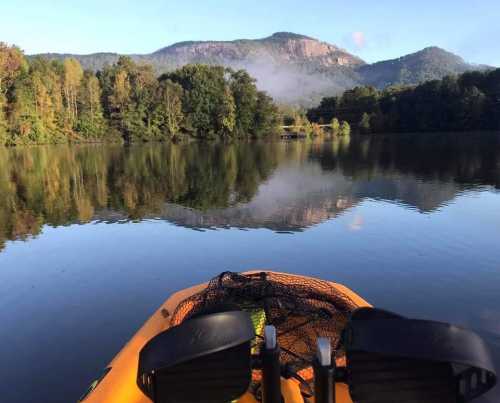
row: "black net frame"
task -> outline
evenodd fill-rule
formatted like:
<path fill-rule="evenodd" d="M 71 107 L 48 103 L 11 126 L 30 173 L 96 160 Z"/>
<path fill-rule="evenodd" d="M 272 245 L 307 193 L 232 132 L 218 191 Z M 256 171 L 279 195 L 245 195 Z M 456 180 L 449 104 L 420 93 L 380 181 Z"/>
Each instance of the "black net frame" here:
<path fill-rule="evenodd" d="M 312 278 L 273 272 L 258 272 L 247 274 L 224 272 L 211 280 L 204 289 L 180 302 L 172 315 L 170 325 L 175 326 L 195 315 L 208 311 L 219 305 L 235 306 L 245 311 L 265 313 L 265 324 L 276 326 L 278 343 L 281 349 L 280 358 L 283 377 L 295 377 L 301 380 L 305 394 L 309 394 L 313 382 L 311 364 L 316 353 L 317 337 L 328 337 L 332 345 L 332 359 L 340 360 L 346 355 L 340 345 L 341 334 L 357 304 L 347 295 L 327 281 Z M 255 391 L 258 387 L 260 376 L 258 354 L 263 341 L 260 334 L 255 339 L 253 351 L 255 368 L 253 386 Z"/>

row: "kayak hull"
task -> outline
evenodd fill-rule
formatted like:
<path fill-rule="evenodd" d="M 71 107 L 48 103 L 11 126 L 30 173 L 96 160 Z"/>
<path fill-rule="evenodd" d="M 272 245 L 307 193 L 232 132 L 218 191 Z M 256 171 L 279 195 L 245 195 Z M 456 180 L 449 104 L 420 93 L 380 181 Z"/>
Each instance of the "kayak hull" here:
<path fill-rule="evenodd" d="M 208 283 L 204 283 L 177 292 L 170 296 L 145 323 L 109 364 L 105 376 L 98 382 L 94 382 L 93 386 L 87 395 L 81 401 L 85 403 L 151 403 L 150 399 L 140 390 L 136 383 L 138 366 L 139 353 L 143 347 L 151 338 L 168 329 L 170 323 L 169 318 L 181 301 L 206 288 Z M 282 379 L 282 392 L 286 403 L 303 402 L 297 381 Z M 358 307 L 371 306 L 368 302 L 346 287 L 338 283 L 328 282 L 338 292 L 345 295 Z M 336 384 L 337 403 L 352 403 L 346 384 Z M 239 399 L 239 403 L 256 403 L 255 397 L 248 393 Z M 309 278 L 304 276 L 285 274 L 297 280 Z M 269 273 L 284 274 L 275 272 L 265 271 Z M 256 271 L 243 273 L 250 274 Z"/>

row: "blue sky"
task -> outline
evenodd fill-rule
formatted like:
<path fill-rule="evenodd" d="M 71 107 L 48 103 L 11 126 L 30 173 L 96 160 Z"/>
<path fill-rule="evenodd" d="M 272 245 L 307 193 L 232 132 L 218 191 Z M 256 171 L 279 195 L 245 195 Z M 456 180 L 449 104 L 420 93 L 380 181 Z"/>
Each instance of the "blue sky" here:
<path fill-rule="evenodd" d="M 27 53 L 54 52 L 89 53 L 100 51 L 112 51 L 122 53 L 148 53 L 175 42 L 186 40 L 228 40 L 238 38 L 261 38 L 277 31 L 288 31 L 305 34 L 343 47 L 370 62 L 397 57 L 434 44 L 458 54 L 472 62 L 500 66 L 500 0 L 421 0 L 417 1 L 397 0 L 354 0 L 348 1 L 326 0 L 266 0 L 198 0 L 144 0 L 140 1 L 92 0 L 77 1 L 47 0 L 1 0 L 0 41 L 17 44 Z"/>

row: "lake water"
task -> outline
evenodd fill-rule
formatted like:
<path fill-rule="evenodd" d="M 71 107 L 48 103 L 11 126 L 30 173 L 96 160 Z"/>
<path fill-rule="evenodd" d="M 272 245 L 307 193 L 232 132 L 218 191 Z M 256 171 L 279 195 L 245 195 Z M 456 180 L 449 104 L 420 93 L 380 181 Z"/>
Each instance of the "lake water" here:
<path fill-rule="evenodd" d="M 73 402 L 149 316 L 173 291 L 204 281 L 225 270 L 240 271 L 259 267 L 304 274 L 343 283 L 377 306 L 416 317 L 448 321 L 473 328 L 488 337 L 500 369 L 500 136 L 492 134 L 440 134 L 361 137 L 348 137 L 328 142 L 303 141 L 221 144 L 200 143 L 135 146 L 64 146 L 0 149 L 0 401 L 5 402 Z M 500 394 L 494 391 L 485 401 L 500 401 Z"/>

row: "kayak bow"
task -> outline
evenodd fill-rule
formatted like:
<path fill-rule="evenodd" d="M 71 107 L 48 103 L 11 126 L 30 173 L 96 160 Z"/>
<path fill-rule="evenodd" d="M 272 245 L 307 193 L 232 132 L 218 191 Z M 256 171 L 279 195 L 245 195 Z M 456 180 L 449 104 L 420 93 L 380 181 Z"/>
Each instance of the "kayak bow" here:
<path fill-rule="evenodd" d="M 374 308 L 355 292 L 340 284 L 308 277 L 267 271 L 261 272 L 254 271 L 240 274 L 225 272 L 208 282 L 175 293 L 153 314 L 110 363 L 100 378 L 94 382 L 80 401 L 87 403 L 149 403 L 207 401 L 211 402 L 236 401 L 243 403 L 282 403 L 301 403 L 314 400 L 318 403 L 387 402 L 461 402 L 470 400 L 492 388 L 496 382 L 496 375 L 486 347 L 479 336 L 470 331 L 443 323 L 409 319 Z"/>

